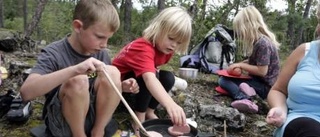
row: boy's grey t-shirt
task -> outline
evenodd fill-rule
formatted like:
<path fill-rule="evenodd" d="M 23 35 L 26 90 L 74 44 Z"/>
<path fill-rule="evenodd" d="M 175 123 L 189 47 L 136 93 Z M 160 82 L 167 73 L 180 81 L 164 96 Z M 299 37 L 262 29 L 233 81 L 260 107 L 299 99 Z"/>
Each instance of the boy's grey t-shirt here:
<path fill-rule="evenodd" d="M 101 61 L 106 62 L 104 63 L 108 65 L 111 64 L 111 60 L 109 56 L 108 55 L 107 50 L 102 50 L 96 53 L 89 56 L 85 56 L 78 53 L 72 48 L 67 39 L 67 37 L 64 38 L 58 41 L 52 43 L 42 49 L 40 54 L 38 57 L 36 65 L 32 68 L 31 73 L 37 73 L 42 75 L 54 72 L 77 64 L 91 57 L 93 57 Z M 59 86 L 58 86 L 46 95 L 47 100 L 45 101 L 51 100 L 51 96 L 55 94 L 52 93 L 57 90 Z"/>
<path fill-rule="evenodd" d="M 78 53 L 73 49 L 67 40 L 67 38 L 64 38 L 64 39 L 54 42 L 50 44 L 43 49 L 42 48 L 41 53 L 38 57 L 37 63 L 34 68 L 33 67 L 31 73 L 47 74 L 70 66 L 75 65 L 91 57 L 93 57 L 106 63 L 107 64 L 111 64 L 111 61 L 109 56 L 108 55 L 107 50 L 102 50 L 96 53 L 89 56 L 85 56 Z"/>

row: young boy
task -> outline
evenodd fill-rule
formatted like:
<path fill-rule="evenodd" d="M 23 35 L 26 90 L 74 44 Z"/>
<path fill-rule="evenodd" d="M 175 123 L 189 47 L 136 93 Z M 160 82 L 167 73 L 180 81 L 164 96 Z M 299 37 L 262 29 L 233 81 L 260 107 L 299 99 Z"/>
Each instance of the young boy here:
<path fill-rule="evenodd" d="M 45 94 L 46 100 L 43 111 L 43 115 L 48 132 L 53 136 L 63 136 L 84 137 L 88 136 L 95 137 L 110 136 L 110 133 L 105 132 L 105 127 L 111 119 L 114 112 L 120 101 L 120 99 L 104 74 L 103 69 L 109 74 L 113 82 L 119 90 L 134 93 L 138 91 L 138 87 L 134 79 L 128 79 L 122 82 L 120 79 L 120 73 L 116 67 L 108 65 L 111 61 L 105 49 L 109 38 L 116 32 L 120 24 L 119 17 L 116 10 L 109 0 L 80 0 L 77 4 L 75 8 L 72 25 L 73 32 L 65 38 L 50 44 L 42 50 L 38 58 L 37 63 L 28 77 L 22 86 L 20 90 L 23 100 L 28 101 Z"/>

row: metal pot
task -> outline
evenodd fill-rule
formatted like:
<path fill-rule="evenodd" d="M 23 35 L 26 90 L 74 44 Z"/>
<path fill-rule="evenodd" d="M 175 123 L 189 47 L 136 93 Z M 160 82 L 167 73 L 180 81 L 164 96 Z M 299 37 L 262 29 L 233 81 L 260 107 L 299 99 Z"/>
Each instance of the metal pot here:
<path fill-rule="evenodd" d="M 142 123 L 143 127 L 148 131 L 155 131 L 159 133 L 164 137 L 172 137 L 168 132 L 168 128 L 171 126 L 173 126 L 173 124 L 170 119 L 151 119 L 153 120 L 148 120 Z M 189 124 L 191 130 L 190 133 L 186 134 L 185 135 L 185 136 L 196 137 L 198 133 L 197 129 L 191 125 Z M 143 137 L 147 137 L 147 135 L 145 135 L 140 129 L 140 136 Z"/>
<path fill-rule="evenodd" d="M 196 78 L 198 73 L 198 69 L 190 68 L 179 68 L 179 77 L 186 79 L 195 79 Z"/>

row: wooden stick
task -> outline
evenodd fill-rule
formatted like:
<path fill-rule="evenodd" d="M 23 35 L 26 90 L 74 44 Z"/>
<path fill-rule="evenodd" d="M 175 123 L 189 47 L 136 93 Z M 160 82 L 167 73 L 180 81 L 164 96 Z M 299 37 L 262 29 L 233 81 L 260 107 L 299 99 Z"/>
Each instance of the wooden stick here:
<path fill-rule="evenodd" d="M 149 136 L 146 130 L 143 126 L 140 121 L 135 114 L 131 108 L 123 97 L 121 93 L 115 85 L 114 83 L 107 72 L 105 71 L 107 70 L 103 70 L 103 72 L 114 89 L 118 95 L 125 106 L 127 108 L 133 119 L 138 125 L 144 133 L 145 135 Z"/>
<path fill-rule="evenodd" d="M 224 137 L 227 137 L 227 129 L 226 120 L 224 120 Z"/>

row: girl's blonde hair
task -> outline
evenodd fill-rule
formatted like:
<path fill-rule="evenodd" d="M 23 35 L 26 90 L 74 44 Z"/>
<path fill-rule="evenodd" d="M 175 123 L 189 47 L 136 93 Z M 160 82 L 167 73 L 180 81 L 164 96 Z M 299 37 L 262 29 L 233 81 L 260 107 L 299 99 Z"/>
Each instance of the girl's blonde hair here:
<path fill-rule="evenodd" d="M 265 23 L 261 14 L 254 6 L 248 6 L 240 11 L 235 17 L 233 21 L 233 27 L 235 34 L 235 35 L 241 42 L 240 44 L 239 42 L 240 49 L 246 56 L 251 55 L 253 48 L 254 42 L 256 42 L 261 36 L 265 36 L 269 38 L 276 47 L 279 48 L 280 44 L 276 39 L 275 35 L 270 31 Z"/>
<path fill-rule="evenodd" d="M 73 20 L 77 19 L 83 22 L 84 28 L 86 30 L 89 26 L 93 25 L 98 22 L 102 22 L 106 23 L 112 32 L 116 32 L 118 29 L 120 25 L 120 20 L 117 11 L 113 5 L 109 0 L 80 0 L 77 4 L 74 11 Z"/>
<path fill-rule="evenodd" d="M 190 16 L 187 11 L 183 8 L 179 7 L 170 7 L 163 10 L 152 20 L 150 24 L 143 32 L 143 37 L 150 41 L 151 42 L 155 45 L 156 43 L 156 39 L 161 40 L 165 37 L 168 36 L 180 42 L 181 42 L 181 44 L 177 46 L 175 51 L 179 54 L 183 54 L 187 52 L 192 33 L 192 20 Z"/>

